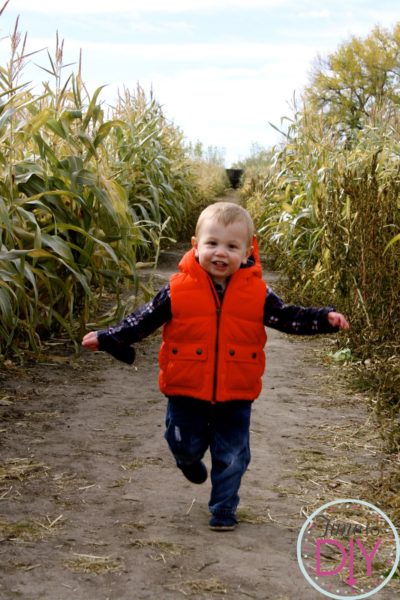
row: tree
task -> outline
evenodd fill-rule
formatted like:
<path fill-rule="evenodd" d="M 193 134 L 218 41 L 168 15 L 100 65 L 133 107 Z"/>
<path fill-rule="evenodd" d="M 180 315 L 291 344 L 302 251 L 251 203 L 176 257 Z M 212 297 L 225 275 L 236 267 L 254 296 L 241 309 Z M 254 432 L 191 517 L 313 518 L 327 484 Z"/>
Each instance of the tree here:
<path fill-rule="evenodd" d="M 304 101 L 309 108 L 324 115 L 327 125 L 333 125 L 345 134 L 362 128 L 366 117 L 370 117 L 374 110 L 394 107 L 400 105 L 400 23 L 397 23 L 391 32 L 377 26 L 366 38 L 352 37 L 350 41 L 341 45 L 337 50 L 325 59 L 319 56 L 310 79 L 310 84 L 305 88 Z"/>

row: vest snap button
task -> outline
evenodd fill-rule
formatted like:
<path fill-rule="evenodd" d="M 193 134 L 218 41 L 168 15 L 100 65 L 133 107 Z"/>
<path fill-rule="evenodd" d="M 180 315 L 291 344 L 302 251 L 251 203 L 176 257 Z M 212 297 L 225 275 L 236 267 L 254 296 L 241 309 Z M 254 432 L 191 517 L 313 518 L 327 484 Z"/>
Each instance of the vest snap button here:
<path fill-rule="evenodd" d="M 230 349 L 229 351 L 229 355 L 232 356 L 236 355 L 235 354 L 235 350 L 234 349 Z"/>
<path fill-rule="evenodd" d="M 172 348 L 172 352 L 173 354 L 177 354 L 178 353 L 178 349 L 176 348 Z"/>
<path fill-rule="evenodd" d="M 203 353 L 202 348 L 198 348 L 197 347 L 196 352 L 197 355 L 201 355 Z"/>
<path fill-rule="evenodd" d="M 256 352 L 253 352 L 252 354 L 252 358 L 255 359 L 257 356 Z"/>

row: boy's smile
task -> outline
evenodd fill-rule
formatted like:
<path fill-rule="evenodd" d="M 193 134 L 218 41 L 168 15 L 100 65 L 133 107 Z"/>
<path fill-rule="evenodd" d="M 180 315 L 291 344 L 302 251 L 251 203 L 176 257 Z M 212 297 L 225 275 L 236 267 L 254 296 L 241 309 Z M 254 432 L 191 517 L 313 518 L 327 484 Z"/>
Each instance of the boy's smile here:
<path fill-rule="evenodd" d="M 192 237 L 192 245 L 195 249 L 195 254 L 199 261 L 199 263 L 210 275 L 215 283 L 225 286 L 227 278 L 239 269 L 241 264 L 245 264 L 251 253 L 252 249 L 248 242 L 248 230 L 245 223 L 237 221 L 227 225 L 212 221 L 209 219 L 202 224 L 198 237 Z"/>

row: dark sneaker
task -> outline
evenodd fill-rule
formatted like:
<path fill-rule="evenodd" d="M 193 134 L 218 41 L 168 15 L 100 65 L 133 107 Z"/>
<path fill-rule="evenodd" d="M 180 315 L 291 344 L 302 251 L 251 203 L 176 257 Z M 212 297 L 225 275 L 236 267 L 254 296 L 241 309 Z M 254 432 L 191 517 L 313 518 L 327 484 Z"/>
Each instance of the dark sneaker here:
<path fill-rule="evenodd" d="M 232 531 L 237 527 L 238 522 L 234 515 L 229 516 L 213 515 L 209 522 L 209 528 L 214 531 L 222 531 L 220 532 L 228 531 Z"/>
<path fill-rule="evenodd" d="M 187 479 L 191 482 L 196 484 L 200 484 L 204 483 L 207 479 L 208 474 L 207 469 L 203 462 L 199 460 L 189 465 L 177 465 Z"/>

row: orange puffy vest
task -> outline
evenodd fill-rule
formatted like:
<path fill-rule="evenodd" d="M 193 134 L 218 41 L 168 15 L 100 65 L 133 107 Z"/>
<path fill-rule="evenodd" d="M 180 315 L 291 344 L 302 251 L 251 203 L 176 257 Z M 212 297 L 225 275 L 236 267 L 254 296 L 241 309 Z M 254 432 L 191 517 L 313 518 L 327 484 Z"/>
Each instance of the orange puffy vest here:
<path fill-rule="evenodd" d="M 267 338 L 263 322 L 265 301 L 267 290 L 264 282 L 255 239 L 253 256 L 256 261 L 254 266 L 240 269 L 231 276 L 221 304 L 210 276 L 196 261 L 194 249 L 186 253 L 179 264 L 180 273 L 172 275 L 170 282 L 172 319 L 163 326 L 163 341 L 159 354 L 160 373 L 159 378 L 160 389 L 166 396 L 187 396 L 212 402 L 221 402 L 231 400 L 254 400 L 261 392 L 261 379 L 265 366 L 264 346 Z"/>

